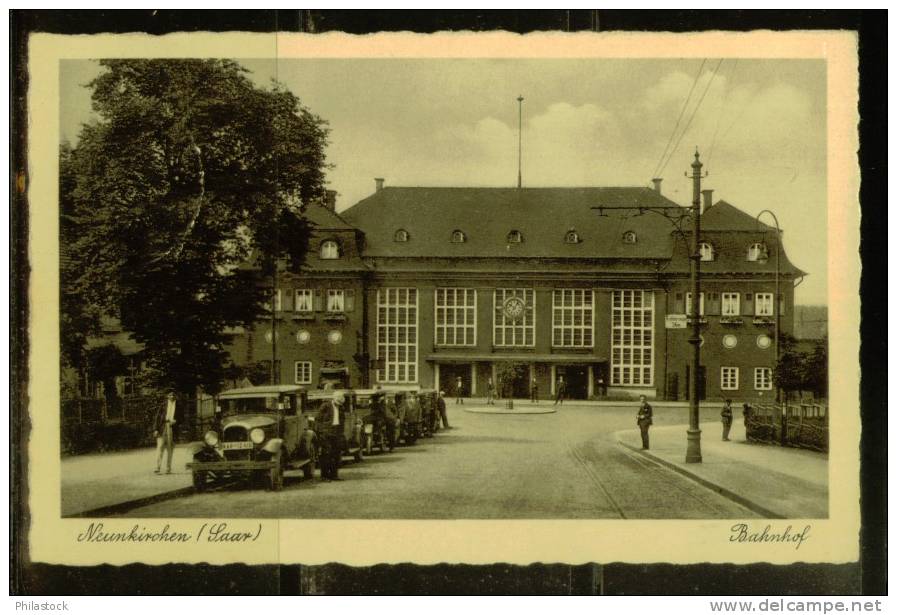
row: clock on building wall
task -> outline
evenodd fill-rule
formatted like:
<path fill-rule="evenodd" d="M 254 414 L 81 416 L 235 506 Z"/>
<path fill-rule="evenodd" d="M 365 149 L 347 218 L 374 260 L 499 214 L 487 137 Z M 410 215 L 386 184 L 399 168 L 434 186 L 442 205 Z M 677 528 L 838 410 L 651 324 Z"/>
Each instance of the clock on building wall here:
<path fill-rule="evenodd" d="M 327 340 L 332 344 L 337 344 L 341 342 L 342 338 L 342 333 L 338 330 L 332 330 L 328 333 Z"/>
<path fill-rule="evenodd" d="M 511 320 L 517 320 L 521 318 L 525 312 L 526 306 L 525 301 L 519 297 L 509 297 L 504 303 L 503 308 L 505 317 Z"/>

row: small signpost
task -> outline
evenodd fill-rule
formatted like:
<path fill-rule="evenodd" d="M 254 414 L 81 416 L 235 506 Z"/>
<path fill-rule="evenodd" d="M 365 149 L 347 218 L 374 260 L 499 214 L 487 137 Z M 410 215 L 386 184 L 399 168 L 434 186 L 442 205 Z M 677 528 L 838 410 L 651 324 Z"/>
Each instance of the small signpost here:
<path fill-rule="evenodd" d="M 687 318 L 685 314 L 668 314 L 665 318 L 665 327 L 668 329 L 683 329 L 687 328 Z"/>

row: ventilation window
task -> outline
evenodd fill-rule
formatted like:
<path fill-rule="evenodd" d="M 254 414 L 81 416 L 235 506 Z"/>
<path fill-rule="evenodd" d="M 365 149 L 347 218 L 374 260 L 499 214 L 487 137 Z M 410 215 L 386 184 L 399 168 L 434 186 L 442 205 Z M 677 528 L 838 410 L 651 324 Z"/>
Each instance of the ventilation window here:
<path fill-rule="evenodd" d="M 507 240 L 508 243 L 521 243 L 523 239 L 521 232 L 516 230 L 513 230 L 508 233 Z"/>
<path fill-rule="evenodd" d="M 409 234 L 405 229 L 400 229 L 395 232 L 394 241 L 399 242 L 407 242 L 409 239 Z"/>
<path fill-rule="evenodd" d="M 466 242 L 466 236 L 464 232 L 460 230 L 456 230 L 452 232 L 451 239 L 452 243 L 462 243 Z"/>
<path fill-rule="evenodd" d="M 758 242 L 750 245 L 748 249 L 747 256 L 747 261 L 764 261 L 768 259 L 768 251 L 767 246 L 763 243 Z"/>
<path fill-rule="evenodd" d="M 709 243 L 703 242 L 699 244 L 700 261 L 711 261 L 715 260 L 715 253 L 713 245 Z"/>
<path fill-rule="evenodd" d="M 320 259 L 336 259 L 340 258 L 340 251 L 339 244 L 333 240 L 327 240 L 322 242 L 320 250 Z"/>
<path fill-rule="evenodd" d="M 572 244 L 576 244 L 580 242 L 580 238 L 578 234 L 575 230 L 571 230 L 566 233 L 565 238 L 565 243 Z"/>
<path fill-rule="evenodd" d="M 623 243 L 630 244 L 635 244 L 637 241 L 637 234 L 633 231 L 628 231 L 623 234 Z"/>

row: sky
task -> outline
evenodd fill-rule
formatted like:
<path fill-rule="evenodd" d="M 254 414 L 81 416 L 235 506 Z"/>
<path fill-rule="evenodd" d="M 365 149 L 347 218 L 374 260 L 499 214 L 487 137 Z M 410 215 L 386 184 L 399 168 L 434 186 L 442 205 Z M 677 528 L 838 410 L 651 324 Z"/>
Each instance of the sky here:
<path fill-rule="evenodd" d="M 796 290 L 797 304 L 826 304 L 827 290 L 826 119 L 825 63 L 818 60 L 707 59 L 535 59 L 322 59 L 240 60 L 257 84 L 266 87 L 276 78 L 294 92 L 308 109 L 328 121 L 330 129 L 328 187 L 338 192 L 337 210 L 343 210 L 374 192 L 375 176 L 394 186 L 516 186 L 518 166 L 518 96 L 522 96 L 522 173 L 524 186 L 649 186 L 655 174 L 663 178 L 663 193 L 683 206 L 691 201 L 691 181 L 685 177 L 697 146 L 709 175 L 701 187 L 714 189 L 714 200 L 723 199 L 753 216 L 768 208 L 778 217 L 790 260 L 809 274 Z M 61 139 L 76 143 L 81 124 L 92 120 L 88 82 L 102 70 L 95 61 L 64 61 L 61 70 Z"/>

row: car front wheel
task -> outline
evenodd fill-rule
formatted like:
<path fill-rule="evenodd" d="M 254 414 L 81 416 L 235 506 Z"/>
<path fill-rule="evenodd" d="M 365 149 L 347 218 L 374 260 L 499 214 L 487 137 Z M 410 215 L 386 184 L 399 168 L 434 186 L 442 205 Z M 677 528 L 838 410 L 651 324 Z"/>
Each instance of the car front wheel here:
<path fill-rule="evenodd" d="M 196 492 L 202 492 L 206 490 L 207 486 L 207 473 L 200 471 L 193 471 L 192 476 L 193 486 Z"/>

